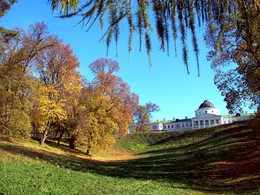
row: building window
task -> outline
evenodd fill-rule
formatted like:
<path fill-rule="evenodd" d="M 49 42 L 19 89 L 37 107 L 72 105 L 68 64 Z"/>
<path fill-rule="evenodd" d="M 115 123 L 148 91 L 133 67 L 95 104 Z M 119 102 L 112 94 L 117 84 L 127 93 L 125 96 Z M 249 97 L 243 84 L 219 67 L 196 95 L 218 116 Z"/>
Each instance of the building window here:
<path fill-rule="evenodd" d="M 216 123 L 219 124 L 219 119 L 216 119 Z"/>
<path fill-rule="evenodd" d="M 164 129 L 166 129 L 166 125 L 164 125 Z"/>
<path fill-rule="evenodd" d="M 182 124 L 182 127 L 184 127 L 184 124 Z"/>
<path fill-rule="evenodd" d="M 211 125 L 215 124 L 214 123 L 214 120 L 211 120 Z"/>
<path fill-rule="evenodd" d="M 168 128 L 170 128 L 170 125 L 168 125 Z"/>
<path fill-rule="evenodd" d="M 203 125 L 203 121 L 200 121 L 200 125 L 202 126 Z"/>
<path fill-rule="evenodd" d="M 174 128 L 174 125 L 172 125 L 172 128 Z"/>

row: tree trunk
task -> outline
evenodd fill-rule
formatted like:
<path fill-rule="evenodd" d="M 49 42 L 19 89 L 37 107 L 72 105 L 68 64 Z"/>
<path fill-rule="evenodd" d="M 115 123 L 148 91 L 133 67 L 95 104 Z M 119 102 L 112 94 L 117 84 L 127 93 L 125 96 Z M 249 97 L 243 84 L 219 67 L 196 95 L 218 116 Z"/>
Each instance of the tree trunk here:
<path fill-rule="evenodd" d="M 72 137 L 69 139 L 69 148 L 71 149 L 75 149 L 76 147 L 75 142 L 76 138 L 74 136 L 70 136 Z"/>
<path fill-rule="evenodd" d="M 87 149 L 86 154 L 87 156 L 91 156 L 90 153 L 91 146 L 89 145 Z"/>
<path fill-rule="evenodd" d="M 41 148 L 44 144 L 47 137 L 48 131 L 50 127 L 50 123 L 49 122 L 46 126 L 44 131 L 41 137 L 40 142 L 40 143 Z"/>
<path fill-rule="evenodd" d="M 60 144 L 61 139 L 65 132 L 64 129 L 62 132 L 61 130 L 60 136 L 59 136 L 57 145 L 61 145 Z"/>
<path fill-rule="evenodd" d="M 41 137 L 40 142 L 40 143 L 41 148 L 44 144 L 47 137 L 48 129 L 46 128 Z"/>

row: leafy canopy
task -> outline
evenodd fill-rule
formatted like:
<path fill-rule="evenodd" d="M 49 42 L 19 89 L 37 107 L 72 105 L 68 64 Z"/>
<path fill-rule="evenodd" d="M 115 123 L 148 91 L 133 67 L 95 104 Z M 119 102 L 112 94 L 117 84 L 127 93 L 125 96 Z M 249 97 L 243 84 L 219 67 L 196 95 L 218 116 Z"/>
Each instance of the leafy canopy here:
<path fill-rule="evenodd" d="M 62 18 L 70 17 L 78 15 L 82 17 L 80 21 L 87 27 L 88 31 L 98 19 L 101 29 L 105 29 L 105 21 L 108 21 L 108 26 L 104 32 L 102 39 L 105 39 L 107 47 L 108 49 L 113 37 L 117 45 L 120 33 L 120 24 L 126 21 L 129 30 L 128 47 L 129 54 L 133 49 L 132 45 L 133 37 L 133 33 L 136 32 L 139 34 L 139 48 L 141 51 L 141 46 L 144 39 L 147 52 L 150 62 L 150 55 L 152 47 L 151 38 L 151 33 L 155 33 L 160 42 L 160 49 L 167 52 L 169 55 L 170 43 L 170 37 L 172 37 L 175 43 L 175 51 L 178 31 L 179 31 L 182 45 L 184 63 L 189 74 L 187 40 L 188 32 L 186 31 L 191 30 L 193 49 L 197 59 L 198 73 L 199 75 L 199 64 L 198 60 L 199 50 L 195 30 L 195 24 L 197 19 L 199 25 L 210 17 L 221 17 L 221 8 L 217 4 L 215 0 L 203 1 L 198 1 L 190 0 L 186 1 L 178 0 L 152 0 L 154 1 L 142 0 L 135 1 L 129 0 L 117 0 L 113 1 L 107 0 L 95 0 L 80 2 L 77 0 L 49 0 L 53 10 L 59 9 Z M 155 21 L 155 25 L 151 24 L 154 19 Z"/>

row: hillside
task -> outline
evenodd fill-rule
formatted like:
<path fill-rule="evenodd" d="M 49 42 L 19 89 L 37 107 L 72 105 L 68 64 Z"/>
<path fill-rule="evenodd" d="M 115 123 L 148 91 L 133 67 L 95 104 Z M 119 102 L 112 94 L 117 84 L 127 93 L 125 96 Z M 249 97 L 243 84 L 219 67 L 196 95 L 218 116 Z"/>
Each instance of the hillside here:
<path fill-rule="evenodd" d="M 56 147 L 51 143 L 44 148 L 39 148 L 35 141 L 24 143 L 14 143 L 0 142 L 0 193 L 7 194 L 29 194 L 46 193 L 69 194 L 123 194 L 197 194 L 259 194 L 260 176 L 260 151 L 259 146 L 252 136 L 250 128 L 244 123 L 238 123 L 232 125 L 191 131 L 179 132 L 148 133 L 128 135 L 126 138 L 118 140 L 115 148 L 103 153 L 103 161 L 100 155 L 100 151 L 93 154 L 93 159 L 87 158 L 79 151 L 71 151 L 66 146 Z M 113 155 L 108 159 L 109 154 Z"/>

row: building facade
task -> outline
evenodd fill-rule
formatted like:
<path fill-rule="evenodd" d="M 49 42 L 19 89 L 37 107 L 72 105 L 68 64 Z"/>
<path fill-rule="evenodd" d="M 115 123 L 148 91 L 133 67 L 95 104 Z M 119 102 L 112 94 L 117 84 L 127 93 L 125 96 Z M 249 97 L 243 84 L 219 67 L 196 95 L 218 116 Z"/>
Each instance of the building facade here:
<path fill-rule="evenodd" d="M 204 101 L 204 102 L 200 104 L 199 108 L 195 111 L 195 117 L 189 119 L 189 118 L 185 117 L 185 119 L 177 119 L 173 118 L 173 120 L 170 120 L 156 121 L 150 124 L 150 130 L 153 131 L 178 131 L 183 130 L 198 129 L 202 128 L 211 127 L 224 124 L 229 124 L 238 121 L 248 120 L 250 119 L 250 115 L 242 115 L 238 114 L 235 116 L 224 116 L 220 115 L 220 113 L 219 109 L 215 107 L 212 103 L 207 100 Z"/>

